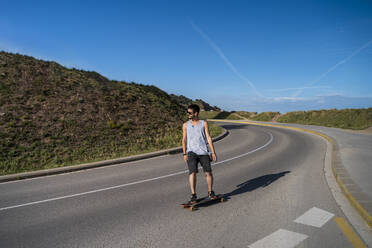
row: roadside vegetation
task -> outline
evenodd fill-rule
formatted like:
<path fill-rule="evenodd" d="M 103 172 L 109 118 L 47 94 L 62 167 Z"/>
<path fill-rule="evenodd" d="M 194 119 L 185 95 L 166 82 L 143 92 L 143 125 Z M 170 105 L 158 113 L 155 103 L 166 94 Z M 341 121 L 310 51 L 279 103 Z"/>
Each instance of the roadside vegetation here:
<path fill-rule="evenodd" d="M 250 119 L 257 121 L 269 121 L 271 122 L 274 118 L 276 116 L 281 114 L 278 112 L 263 112 L 257 115 Z"/>
<path fill-rule="evenodd" d="M 219 126 L 212 122 L 208 122 L 209 130 L 211 137 L 216 137 L 221 134 L 223 133 L 223 129 Z M 180 145 L 182 145 L 181 143 Z"/>
<path fill-rule="evenodd" d="M 201 111 L 222 111 L 216 106 L 211 106 L 207 103 L 200 99 L 193 100 L 186 97 L 182 95 L 178 96 L 173 94 L 170 94 L 171 98 L 177 101 L 180 105 L 185 107 L 186 109 L 189 105 L 193 104 L 197 104 L 200 108 Z"/>
<path fill-rule="evenodd" d="M 278 122 L 285 123 L 294 123 L 310 125 L 316 125 L 330 127 L 335 127 L 347 129 L 351 129 L 358 130 L 365 129 L 372 126 L 372 107 L 367 109 L 345 109 L 339 110 L 335 109 L 325 110 L 321 110 L 289 112 L 280 116 L 278 119 Z"/>
<path fill-rule="evenodd" d="M 202 108 L 210 111 L 201 111 L 200 119 L 218 119 L 239 120 L 243 118 L 260 121 L 276 121 L 284 123 L 294 123 L 353 129 L 364 129 L 372 126 L 372 108 L 364 109 L 325 110 L 289 112 L 281 115 L 277 112 L 265 112 L 261 113 L 242 111 L 221 111 L 217 106 L 213 107 L 199 99 L 195 101 L 182 96 L 169 95 L 155 86 L 143 85 L 132 82 L 110 80 L 95 72 L 63 67 L 57 63 L 40 60 L 27 56 L 0 51 L 0 175 L 58 167 L 128 156 L 180 146 L 182 137 L 182 123 L 187 120 L 186 109 L 190 102 L 197 102 Z M 222 129 L 210 121 L 210 132 L 213 138 L 222 133 Z"/>
<path fill-rule="evenodd" d="M 347 129 L 360 130 L 368 128 L 372 126 L 372 108 L 364 109 L 345 109 L 339 110 L 335 109 L 323 110 L 299 111 L 284 113 L 286 114 L 281 114 L 278 112 L 262 112 L 262 113 L 243 111 L 222 112 L 212 111 L 206 111 L 201 113 L 202 118 L 209 119 L 229 119 L 240 120 L 240 116 L 249 120 L 260 121 L 264 121 L 286 123 L 293 123 L 309 125 L 316 125 L 330 127 L 335 127 Z"/>
<path fill-rule="evenodd" d="M 234 120 L 238 120 L 243 119 L 234 113 L 236 112 L 218 111 L 201 111 L 199 117 L 202 119 L 221 119 Z"/>
<path fill-rule="evenodd" d="M 237 111 L 235 112 L 235 113 L 247 119 L 252 119 L 258 115 L 258 113 L 256 112 L 239 111 Z"/>
<path fill-rule="evenodd" d="M 154 86 L 110 80 L 95 72 L 66 68 L 54 62 L 39 60 L 29 56 L 4 52 L 0 52 L 0 175 L 58 167 L 122 157 L 174 147 L 181 145 L 182 135 L 182 124 L 187 119 L 186 108 L 173 99 L 165 92 Z M 218 135 L 222 130 L 211 123 L 211 135 Z"/>

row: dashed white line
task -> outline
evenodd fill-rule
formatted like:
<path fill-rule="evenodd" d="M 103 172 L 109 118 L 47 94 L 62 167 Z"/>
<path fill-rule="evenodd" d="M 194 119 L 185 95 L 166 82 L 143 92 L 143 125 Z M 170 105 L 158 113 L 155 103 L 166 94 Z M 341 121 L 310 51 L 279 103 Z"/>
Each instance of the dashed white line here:
<path fill-rule="evenodd" d="M 320 228 L 332 218 L 334 217 L 334 214 L 318 208 L 317 207 L 313 207 L 301 216 L 297 218 L 294 222 L 306 225 L 308 225 Z"/>
<path fill-rule="evenodd" d="M 308 237 L 307 235 L 290 231 L 283 229 L 279 229 L 279 230 L 252 244 L 247 247 L 252 248 L 291 248 L 296 246 Z M 320 228 L 332 218 L 334 217 L 334 214 L 318 208 L 313 207 L 295 220 L 294 222 L 306 225 L 308 225 Z"/>
<path fill-rule="evenodd" d="M 270 140 L 265 144 L 264 145 L 253 150 L 243 154 L 237 156 L 229 159 L 226 159 L 226 160 L 215 163 L 212 165 L 215 165 L 226 162 L 242 157 L 253 153 L 260 150 L 264 148 L 270 144 L 272 143 L 273 139 L 274 139 L 272 134 L 271 133 L 267 133 L 270 135 Z"/>
<path fill-rule="evenodd" d="M 250 248 L 291 248 L 296 246 L 303 241 L 308 238 L 308 236 L 303 234 L 290 231 L 284 229 L 280 229 L 275 232 L 256 242 L 248 246 Z"/>

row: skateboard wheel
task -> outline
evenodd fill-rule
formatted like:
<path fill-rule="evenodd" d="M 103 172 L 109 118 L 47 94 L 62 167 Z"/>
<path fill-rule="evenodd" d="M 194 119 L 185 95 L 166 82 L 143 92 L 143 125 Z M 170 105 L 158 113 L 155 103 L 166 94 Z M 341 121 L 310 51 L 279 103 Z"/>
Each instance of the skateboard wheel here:
<path fill-rule="evenodd" d="M 188 206 L 182 205 L 182 208 L 186 208 Z"/>
<path fill-rule="evenodd" d="M 189 209 L 190 211 L 194 211 L 196 209 L 194 207 L 190 207 Z"/>
<path fill-rule="evenodd" d="M 220 200 L 221 202 L 225 202 L 225 198 L 221 198 Z"/>

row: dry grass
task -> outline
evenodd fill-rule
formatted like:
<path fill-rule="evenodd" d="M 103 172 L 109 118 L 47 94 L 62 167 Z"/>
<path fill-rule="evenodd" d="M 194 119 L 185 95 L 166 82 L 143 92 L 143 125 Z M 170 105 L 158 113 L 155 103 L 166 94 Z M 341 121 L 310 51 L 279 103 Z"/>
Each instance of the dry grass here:
<path fill-rule="evenodd" d="M 186 109 L 175 101 L 165 92 L 154 86 L 149 86 L 121 81 L 110 80 L 94 72 L 66 68 L 54 62 L 49 62 L 35 59 L 31 57 L 12 53 L 0 52 L 0 174 L 5 174 L 57 167 L 114 158 L 179 146 L 182 138 L 182 125 L 186 118 Z M 216 133 L 218 128 L 213 127 Z"/>

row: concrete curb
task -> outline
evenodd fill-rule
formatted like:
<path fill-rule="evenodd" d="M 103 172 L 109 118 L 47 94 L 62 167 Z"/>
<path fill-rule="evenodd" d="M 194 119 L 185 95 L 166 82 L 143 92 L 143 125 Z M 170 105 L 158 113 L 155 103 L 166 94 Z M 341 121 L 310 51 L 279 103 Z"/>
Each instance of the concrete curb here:
<path fill-rule="evenodd" d="M 2 176 L 0 176 L 0 183 L 5 182 L 14 181 L 23 179 L 39 177 L 59 174 L 88 169 L 106 166 L 123 163 L 140 160 L 146 159 L 150 158 L 164 155 L 182 153 L 182 147 L 175 147 L 177 148 L 172 148 L 143 154 L 121 158 L 114 159 L 89 163 L 78 165 L 64 167 L 49 169 L 30 172 L 20 173 Z M 223 133 L 213 139 L 213 142 L 219 141 L 228 135 L 230 133 L 226 129 L 222 129 L 225 131 Z"/>
<path fill-rule="evenodd" d="M 368 225 L 368 226 L 372 228 L 372 211 L 367 211 L 360 202 L 359 198 L 364 199 L 364 194 L 361 194 L 360 191 L 353 195 L 345 184 L 343 180 L 351 180 L 346 174 L 346 170 L 340 166 L 336 166 L 334 160 L 334 151 L 335 143 L 333 139 L 327 135 L 319 132 L 302 128 L 293 127 L 285 126 L 263 123 L 244 121 L 216 120 L 212 119 L 208 121 L 220 122 L 243 123 L 254 125 L 263 126 L 291 129 L 297 131 L 311 133 L 320 136 L 324 138 L 328 141 L 331 146 L 331 165 L 332 171 L 337 182 L 342 191 L 347 198 L 351 204 L 357 211 Z M 355 195 L 358 194 L 358 196 Z"/>

